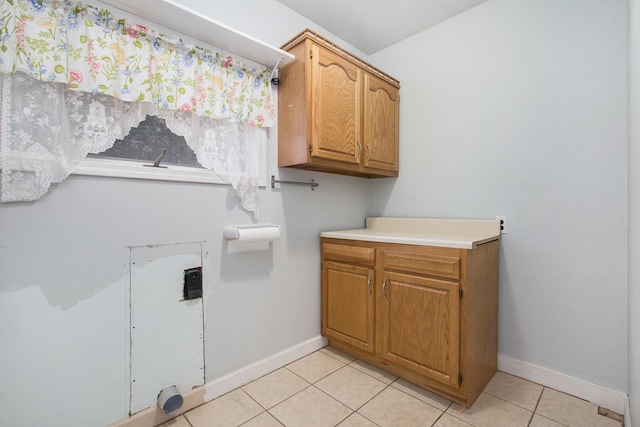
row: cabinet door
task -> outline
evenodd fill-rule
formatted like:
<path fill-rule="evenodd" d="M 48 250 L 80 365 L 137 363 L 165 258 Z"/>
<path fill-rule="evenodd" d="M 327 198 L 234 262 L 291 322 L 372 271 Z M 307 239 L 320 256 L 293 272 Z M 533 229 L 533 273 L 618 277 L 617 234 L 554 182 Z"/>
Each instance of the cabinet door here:
<path fill-rule="evenodd" d="M 374 331 L 374 305 L 373 290 L 374 270 L 370 268 L 335 262 L 325 261 L 323 265 L 322 278 L 322 334 L 330 338 L 334 338 L 363 350 L 373 353 Z"/>
<path fill-rule="evenodd" d="M 398 172 L 398 154 L 399 138 L 398 134 L 399 124 L 399 92 L 397 88 L 379 78 L 366 73 L 364 81 L 364 101 L 363 148 L 364 152 L 363 167 L 372 168 L 394 172 Z"/>
<path fill-rule="evenodd" d="M 357 165 L 361 164 L 361 125 L 362 71 L 358 67 L 336 54 L 317 45 L 312 45 L 311 51 L 312 87 L 311 155 L 312 160 L 315 158 Z"/>
<path fill-rule="evenodd" d="M 377 326 L 382 329 L 381 356 L 386 360 L 458 389 L 460 332 L 460 318 L 459 283 L 445 281 L 398 273 L 384 272 L 382 290 L 379 297 L 381 304 L 381 317 Z"/>

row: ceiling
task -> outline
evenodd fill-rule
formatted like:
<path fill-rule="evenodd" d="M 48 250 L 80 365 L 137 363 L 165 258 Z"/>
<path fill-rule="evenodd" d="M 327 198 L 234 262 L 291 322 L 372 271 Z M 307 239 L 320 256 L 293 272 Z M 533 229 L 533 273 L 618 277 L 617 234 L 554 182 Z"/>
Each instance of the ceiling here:
<path fill-rule="evenodd" d="M 326 29 L 368 55 L 394 44 L 404 39 L 478 5 L 488 0 L 325 0 L 278 0 L 278 1 Z"/>

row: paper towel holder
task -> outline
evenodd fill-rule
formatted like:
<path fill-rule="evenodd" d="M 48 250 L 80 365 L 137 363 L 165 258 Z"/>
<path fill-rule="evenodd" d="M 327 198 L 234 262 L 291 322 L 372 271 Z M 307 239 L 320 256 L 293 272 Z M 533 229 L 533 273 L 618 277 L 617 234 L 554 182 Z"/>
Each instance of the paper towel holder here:
<path fill-rule="evenodd" d="M 224 226 L 223 233 L 224 238 L 228 240 L 247 241 L 271 241 L 278 240 L 280 235 L 280 229 L 279 225 L 273 224 L 252 224 L 248 225 L 242 225 Z"/>

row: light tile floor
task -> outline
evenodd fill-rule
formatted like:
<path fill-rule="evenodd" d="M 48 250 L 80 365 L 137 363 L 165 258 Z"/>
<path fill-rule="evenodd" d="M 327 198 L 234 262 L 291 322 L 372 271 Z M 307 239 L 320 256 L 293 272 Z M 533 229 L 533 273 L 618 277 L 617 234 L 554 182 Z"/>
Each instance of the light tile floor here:
<path fill-rule="evenodd" d="M 326 347 L 165 423 L 163 427 L 325 427 L 389 427 L 393 426 L 458 427 L 621 427 L 623 423 L 597 414 L 597 406 L 585 401 L 502 372 L 498 372 L 471 408 L 466 408 L 351 357 L 330 347 Z"/>

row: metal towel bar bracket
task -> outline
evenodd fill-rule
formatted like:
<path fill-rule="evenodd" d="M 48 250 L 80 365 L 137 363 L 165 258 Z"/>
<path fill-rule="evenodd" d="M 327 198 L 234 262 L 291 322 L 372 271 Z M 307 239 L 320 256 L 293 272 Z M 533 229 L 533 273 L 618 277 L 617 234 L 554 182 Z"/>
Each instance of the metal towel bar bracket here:
<path fill-rule="evenodd" d="M 302 182 L 292 181 L 280 180 L 276 180 L 274 175 L 272 175 L 271 178 L 271 188 L 275 188 L 275 183 L 284 184 L 305 185 L 310 186 L 313 192 L 315 188 L 319 186 L 318 182 L 317 184 L 312 178 L 311 182 Z"/>
<path fill-rule="evenodd" d="M 276 63 L 271 72 L 269 80 L 272 84 L 277 86 L 279 84 L 279 80 L 277 76 L 279 66 L 281 62 L 284 58 L 284 56 L 280 58 L 279 58 Z"/>

